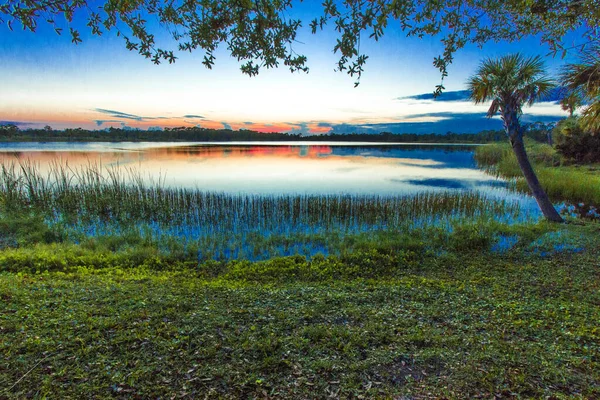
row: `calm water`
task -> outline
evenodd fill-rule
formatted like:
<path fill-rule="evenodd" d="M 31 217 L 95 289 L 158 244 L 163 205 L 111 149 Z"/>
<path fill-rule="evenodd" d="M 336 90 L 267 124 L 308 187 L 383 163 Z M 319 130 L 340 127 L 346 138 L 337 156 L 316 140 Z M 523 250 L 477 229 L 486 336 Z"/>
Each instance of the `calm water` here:
<path fill-rule="evenodd" d="M 495 178 L 478 169 L 473 157 L 474 147 L 463 145 L 427 145 L 405 144 L 278 142 L 227 143 L 0 143 L 0 161 L 5 163 L 18 160 L 35 162 L 44 172 L 54 162 L 66 163 L 74 168 L 92 163 L 111 168 L 133 169 L 142 173 L 148 181 L 160 182 L 166 186 L 186 187 L 218 192 L 260 194 L 286 194 L 293 193 L 326 194 L 339 193 L 393 195 L 411 194 L 426 191 L 481 191 L 492 197 L 513 199 L 535 210 L 535 204 L 531 198 L 508 191 L 506 182 Z"/>

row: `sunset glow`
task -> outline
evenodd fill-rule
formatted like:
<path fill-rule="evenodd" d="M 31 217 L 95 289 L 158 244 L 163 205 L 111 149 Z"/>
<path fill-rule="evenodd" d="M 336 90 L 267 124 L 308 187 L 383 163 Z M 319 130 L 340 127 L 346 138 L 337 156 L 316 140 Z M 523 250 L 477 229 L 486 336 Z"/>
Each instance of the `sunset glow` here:
<path fill-rule="evenodd" d="M 410 133 L 455 131 L 460 126 L 466 133 L 492 127 L 501 128 L 500 122 L 485 120 L 486 105 L 476 106 L 465 98 L 450 101 L 444 100 L 419 99 L 421 95 L 431 93 L 440 81 L 439 71 L 432 66 L 432 61 L 442 48 L 438 38 L 417 39 L 403 37 L 397 27 L 390 27 L 388 34 L 378 42 L 366 41 L 364 45 L 369 58 L 360 86 L 354 88 L 352 77 L 334 70 L 338 56 L 332 52 L 335 37 L 331 31 L 313 35 L 305 28 L 301 29 L 296 51 L 308 56 L 310 73 L 291 73 L 284 68 L 261 71 L 258 76 L 250 78 L 242 74 L 236 61 L 229 57 L 224 49 L 218 51 L 215 68 L 208 70 L 201 64 L 202 54 L 180 53 L 175 64 L 154 65 L 134 52 L 129 52 L 120 38 L 109 35 L 98 37 L 85 33 L 83 43 L 75 46 L 66 37 L 57 35 L 47 26 L 41 25 L 35 33 L 0 26 L 0 70 L 4 79 L 0 96 L 0 124 L 16 124 L 22 129 L 50 126 L 56 129 L 72 128 L 99 129 L 126 127 L 144 129 L 200 126 L 205 128 L 310 134 L 388 131 Z M 482 58 L 516 51 L 543 55 L 548 52 L 535 37 L 512 44 L 491 44 L 482 50 L 468 45 L 457 54 L 444 85 L 448 94 L 464 90 L 467 77 L 473 73 Z M 544 121 L 556 120 L 566 115 L 554 101 L 527 108 L 527 114 Z M 555 73 L 567 61 L 547 56 L 549 70 Z M 303 5 L 299 12 L 311 12 L 313 5 Z"/>

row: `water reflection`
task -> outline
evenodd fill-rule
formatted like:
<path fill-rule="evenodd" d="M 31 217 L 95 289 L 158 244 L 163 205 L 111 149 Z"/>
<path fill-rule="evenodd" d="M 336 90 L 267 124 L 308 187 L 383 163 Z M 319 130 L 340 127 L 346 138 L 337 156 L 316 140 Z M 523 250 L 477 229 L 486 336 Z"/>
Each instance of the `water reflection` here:
<path fill-rule="evenodd" d="M 68 163 L 71 169 L 93 164 L 119 168 L 133 168 L 143 173 L 146 179 L 156 181 L 160 178 L 166 186 L 196 188 L 204 190 L 231 193 L 266 194 L 337 194 L 341 193 L 391 195 L 411 194 L 426 191 L 465 190 L 483 191 L 494 197 L 518 199 L 524 203 L 531 203 L 530 198 L 506 191 L 505 182 L 493 179 L 475 166 L 473 148 L 466 146 L 398 145 L 342 143 L 233 143 L 229 144 L 151 143 L 10 143 L 0 145 L 0 161 L 26 160 L 39 164 L 43 172 L 56 162 Z"/>

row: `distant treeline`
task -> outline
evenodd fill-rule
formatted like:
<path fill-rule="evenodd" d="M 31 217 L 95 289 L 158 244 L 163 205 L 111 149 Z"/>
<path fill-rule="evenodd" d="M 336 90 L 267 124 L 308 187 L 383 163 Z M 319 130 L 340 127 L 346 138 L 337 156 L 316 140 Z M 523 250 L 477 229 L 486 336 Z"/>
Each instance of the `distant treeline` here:
<path fill-rule="evenodd" d="M 0 142 L 139 142 L 145 141 L 154 142 L 207 142 L 250 141 L 328 141 L 373 142 L 408 142 L 437 143 L 486 143 L 506 140 L 505 132 L 488 130 L 477 133 L 462 134 L 449 132 L 445 134 L 394 134 L 387 132 L 376 134 L 357 133 L 351 134 L 327 134 L 304 136 L 299 134 L 279 133 L 265 133 L 249 130 L 234 131 L 226 129 L 209 129 L 197 127 L 168 128 L 149 131 L 128 129 L 112 128 L 105 130 L 86 130 L 79 128 L 75 129 L 55 130 L 47 126 L 43 129 L 30 129 L 22 130 L 13 125 L 0 126 Z M 528 135 L 539 141 L 545 141 L 547 136 L 547 128 L 530 129 Z"/>

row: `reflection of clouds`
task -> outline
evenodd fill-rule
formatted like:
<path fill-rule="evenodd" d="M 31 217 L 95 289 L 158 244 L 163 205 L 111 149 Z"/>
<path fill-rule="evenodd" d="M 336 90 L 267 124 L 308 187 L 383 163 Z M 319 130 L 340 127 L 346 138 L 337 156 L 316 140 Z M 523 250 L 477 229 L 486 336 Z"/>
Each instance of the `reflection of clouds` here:
<path fill-rule="evenodd" d="M 410 166 L 418 166 L 434 168 L 447 167 L 446 163 L 434 161 L 432 160 L 420 160 L 416 159 L 414 160 L 409 160 L 399 161 L 398 163 L 399 165 Z"/>
<path fill-rule="evenodd" d="M 208 160 L 205 158 L 191 158 L 189 161 L 190 164 L 195 164 L 206 163 Z"/>
<path fill-rule="evenodd" d="M 505 188 L 508 184 L 504 181 L 496 179 L 486 179 L 485 178 L 478 180 L 474 179 L 446 178 L 412 178 L 406 179 L 394 178 L 390 178 L 389 181 L 395 183 L 430 187 L 434 188 L 455 189 L 480 189 L 485 191 L 492 188 Z"/>
<path fill-rule="evenodd" d="M 103 166 L 111 168 L 114 168 L 139 163 L 140 160 L 120 160 L 118 161 L 111 162 L 105 163 L 103 163 Z"/>
<path fill-rule="evenodd" d="M 359 169 L 359 167 L 341 167 L 333 170 L 333 171 L 342 173 L 346 173 L 355 171 Z"/>
<path fill-rule="evenodd" d="M 398 164 L 408 165 L 429 166 L 441 166 L 447 164 L 444 162 L 438 161 L 431 159 L 420 159 L 398 158 L 394 160 L 396 160 Z"/>
<path fill-rule="evenodd" d="M 410 179 L 403 181 L 414 185 L 426 186 L 438 188 L 457 189 L 464 189 L 470 187 L 467 181 L 456 179 L 444 178 L 428 178 L 424 179 Z"/>
<path fill-rule="evenodd" d="M 23 157 L 40 164 L 42 171 L 58 159 L 66 160 L 72 168 L 83 167 L 92 163 L 101 163 L 103 167 L 121 167 L 124 173 L 132 168 L 142 172 L 145 180 L 160 179 L 168 186 L 182 188 L 199 187 L 207 191 L 234 193 L 269 194 L 305 193 L 310 194 L 357 194 L 402 195 L 432 190 L 437 191 L 447 189 L 470 189 L 487 193 L 501 184 L 473 166 L 465 167 L 465 159 L 470 158 L 471 150 L 460 148 L 456 152 L 447 154 L 435 148 L 406 151 L 400 146 L 395 146 L 393 151 L 365 151 L 365 147 L 347 147 L 342 150 L 335 146 L 319 145 L 292 146 L 288 145 L 216 145 L 164 144 L 159 148 L 152 148 L 143 143 L 133 144 L 120 144 L 121 151 L 102 145 L 95 149 L 83 144 L 69 146 L 69 150 L 84 149 L 80 152 L 72 151 L 61 152 L 33 151 L 23 153 Z"/>

